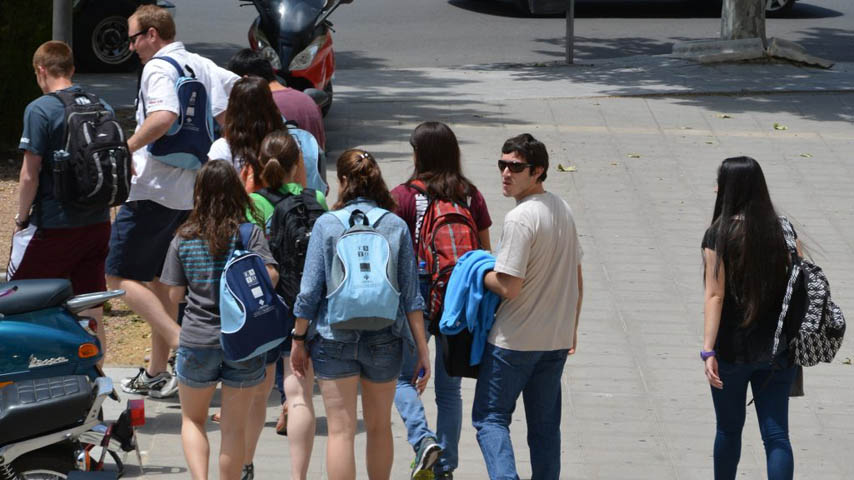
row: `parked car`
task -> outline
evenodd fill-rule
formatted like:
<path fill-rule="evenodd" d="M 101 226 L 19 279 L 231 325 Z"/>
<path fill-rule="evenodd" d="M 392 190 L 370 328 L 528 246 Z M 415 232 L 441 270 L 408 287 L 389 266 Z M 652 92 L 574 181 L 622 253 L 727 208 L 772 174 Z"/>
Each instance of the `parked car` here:
<path fill-rule="evenodd" d="M 519 10 L 528 15 L 535 15 L 565 13 L 567 0 L 512 0 Z M 793 7 L 796 0 L 765 0 L 766 4 L 766 15 L 773 17 L 782 16 L 789 12 Z M 708 1 L 706 0 L 697 0 L 700 1 Z"/>
<path fill-rule="evenodd" d="M 128 49 L 127 34 L 127 19 L 141 4 L 153 4 L 174 10 L 174 4 L 165 0 L 73 0 L 73 48 L 78 69 L 91 72 L 106 72 L 131 71 L 139 65 L 139 59 Z"/>

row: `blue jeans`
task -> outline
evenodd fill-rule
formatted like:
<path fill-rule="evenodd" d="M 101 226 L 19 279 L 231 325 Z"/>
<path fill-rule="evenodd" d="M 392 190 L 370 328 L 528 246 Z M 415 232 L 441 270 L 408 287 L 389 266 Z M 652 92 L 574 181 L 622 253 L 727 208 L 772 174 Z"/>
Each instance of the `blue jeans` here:
<path fill-rule="evenodd" d="M 355 376 L 359 376 L 375 383 L 393 382 L 399 376 L 403 358 L 403 340 L 392 332 L 391 327 L 376 331 L 362 331 L 357 343 L 347 343 L 327 339 L 318 335 L 310 341 L 309 350 L 316 378 L 323 380 L 332 380 Z"/>
<path fill-rule="evenodd" d="M 429 428 L 421 399 L 411 382 L 414 375 L 418 356 L 408 348 L 404 348 L 404 361 L 397 383 L 394 403 L 406 426 L 408 441 L 416 452 L 425 437 L 436 437 L 443 450 L 435 468 L 436 472 L 454 471 L 458 465 L 458 446 L 461 430 L 462 416 L 461 377 L 448 377 L 444 366 L 441 345 L 437 338 L 436 345 L 435 363 L 433 373 L 437 409 L 436 430 L 435 435 Z M 427 332 L 428 342 L 431 335 Z"/>
<path fill-rule="evenodd" d="M 793 456 L 788 434 L 788 406 L 789 394 L 797 368 L 790 367 L 774 371 L 769 382 L 762 388 L 772 371 L 768 363 L 733 364 L 718 360 L 719 375 L 723 383 L 723 389 L 711 388 L 717 423 L 717 430 L 714 447 L 714 471 L 716 480 L 727 479 L 735 479 L 741 451 L 742 430 L 745 422 L 747 385 L 750 384 L 753 392 L 758 421 L 766 453 L 767 475 L 770 480 L 793 479 Z"/>
<path fill-rule="evenodd" d="M 560 458 L 561 378 L 568 353 L 567 349 L 550 351 L 518 351 L 500 348 L 487 343 L 480 367 L 476 388 L 472 414 L 473 425 L 477 431 L 477 437 L 491 480 L 518 480 L 509 427 L 518 396 L 522 394 L 527 420 L 527 440 L 532 468 L 532 480 L 558 480 L 560 475 Z"/>

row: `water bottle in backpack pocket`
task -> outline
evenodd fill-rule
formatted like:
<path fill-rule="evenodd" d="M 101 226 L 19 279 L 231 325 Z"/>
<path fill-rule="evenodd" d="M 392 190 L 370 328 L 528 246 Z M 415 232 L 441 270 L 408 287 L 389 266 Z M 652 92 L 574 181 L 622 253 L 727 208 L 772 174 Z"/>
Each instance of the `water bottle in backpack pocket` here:
<path fill-rule="evenodd" d="M 234 361 L 242 361 L 262 354 L 276 347 L 284 341 L 293 327 L 294 320 L 291 310 L 277 294 L 267 272 L 263 257 L 248 250 L 253 224 L 245 223 L 240 226 L 235 248 L 230 255 L 220 278 L 219 301 L 221 324 L 221 345 L 226 359 Z"/>
<path fill-rule="evenodd" d="M 400 292 L 397 283 L 397 259 L 392 257 L 390 244 L 384 235 L 375 228 L 387 211 L 377 206 L 366 213 L 356 209 L 351 213 L 344 209 L 331 212 L 344 226 L 345 230 L 336 242 L 331 277 L 327 283 L 328 319 L 330 327 L 341 329 L 376 330 L 388 327 L 396 321 L 400 300 Z"/>
<path fill-rule="evenodd" d="M 207 160 L 207 155 L 215 138 L 213 117 L 209 94 L 204 84 L 196 78 L 195 74 L 189 66 L 185 65 L 189 75 L 185 74 L 184 70 L 177 61 L 169 56 L 151 58 L 167 61 L 178 71 L 178 77 L 175 87 L 179 103 L 178 116 L 166 134 L 147 146 L 152 156 L 159 161 L 175 167 L 193 170 L 199 169 Z M 147 115 L 143 101 L 144 116 Z"/>

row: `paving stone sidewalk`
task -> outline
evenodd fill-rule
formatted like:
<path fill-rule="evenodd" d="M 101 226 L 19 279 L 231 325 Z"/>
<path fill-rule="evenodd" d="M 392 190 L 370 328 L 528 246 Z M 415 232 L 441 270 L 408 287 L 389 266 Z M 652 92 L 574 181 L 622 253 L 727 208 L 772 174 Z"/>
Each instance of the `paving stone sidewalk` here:
<path fill-rule="evenodd" d="M 574 209 L 584 251 L 585 294 L 577 354 L 568 360 L 563 380 L 562 479 L 711 479 L 714 411 L 698 353 L 702 338 L 702 269 L 699 242 L 712 214 L 716 168 L 725 156 L 751 155 L 761 162 L 778 209 L 791 218 L 816 261 L 824 267 L 833 286 L 834 298 L 846 312 L 854 312 L 854 114 L 854 69 L 843 63 L 830 72 L 768 64 L 701 67 L 667 57 L 612 61 L 591 67 L 513 66 L 450 69 L 346 70 L 336 73 L 336 99 L 327 121 L 331 161 L 346 147 L 361 146 L 376 154 L 390 187 L 407 179 L 412 169 L 409 133 L 422 120 L 442 120 L 451 126 L 460 140 L 466 175 L 483 191 L 493 217 L 492 242 L 498 244 L 503 216 L 514 204 L 501 196 L 496 161 L 505 138 L 527 131 L 546 143 L 552 160 L 545 188 L 564 196 Z M 791 400 L 790 419 L 797 479 L 845 479 L 854 477 L 854 459 L 848 452 L 854 443 L 854 365 L 854 343 L 847 341 L 834 363 L 806 370 L 806 397 Z M 188 478 L 180 442 L 180 411 L 176 400 L 146 401 L 148 424 L 141 431 L 146 477 L 169 479 Z M 488 478 L 470 422 L 473 381 L 463 381 L 464 417 L 457 479 Z M 288 477 L 287 439 L 266 428 L 255 459 L 257 479 Z M 752 407 L 748 409 L 739 478 L 764 478 L 764 451 Z M 394 411 L 395 461 L 392 479 L 406 478 L 412 455 L 400 417 Z M 326 427 L 320 394 L 315 396 L 319 427 L 309 477 L 325 478 Z M 530 478 L 523 408 L 518 407 L 511 429 L 521 476 Z M 435 419 L 434 394 L 431 388 L 423 395 L 429 418 Z M 219 447 L 218 428 L 211 424 L 210 435 L 214 459 Z M 269 403 L 268 426 L 274 425 L 278 407 Z M 108 370 L 115 380 L 133 370 L 112 368 Z M 360 428 L 356 449 L 364 452 L 366 436 Z M 357 455 L 359 478 L 366 478 L 363 456 Z M 573 172 L 558 172 L 557 164 L 578 169 Z M 329 178 L 334 185 L 334 165 L 330 164 Z"/>

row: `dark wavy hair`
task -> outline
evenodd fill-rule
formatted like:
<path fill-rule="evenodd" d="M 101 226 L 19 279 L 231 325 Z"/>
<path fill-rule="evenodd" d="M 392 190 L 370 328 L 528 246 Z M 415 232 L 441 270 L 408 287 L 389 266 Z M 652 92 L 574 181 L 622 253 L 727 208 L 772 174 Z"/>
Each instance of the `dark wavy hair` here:
<path fill-rule="evenodd" d="M 726 281 L 744 316 L 742 326 L 746 327 L 757 321 L 763 312 L 781 304 L 787 281 L 787 272 L 790 259 L 779 218 L 771 201 L 764 175 L 758 162 L 751 157 L 742 156 L 724 159 L 718 170 L 717 183 L 718 189 L 711 226 L 715 241 L 716 262 L 715 275 L 720 271 L 721 264 L 725 267 Z"/>
<path fill-rule="evenodd" d="M 267 81 L 259 77 L 250 76 L 239 79 L 234 85 L 229 98 L 223 130 L 223 135 L 227 141 L 233 157 L 241 162 L 241 166 L 249 164 L 255 178 L 261 178 L 261 167 L 258 161 L 258 153 L 261 143 L 266 135 L 272 131 L 284 128 L 284 124 L 281 113 L 274 101 Z"/>
<path fill-rule="evenodd" d="M 269 82 L 276 80 L 273 68 L 269 61 L 260 53 L 249 48 L 245 48 L 232 55 L 225 68 L 240 76 L 257 76 L 262 78 Z"/>
<path fill-rule="evenodd" d="M 378 206 L 387 210 L 393 210 L 397 204 L 391 195 L 383 178 L 379 165 L 371 154 L 361 149 L 350 149 L 343 152 L 336 161 L 337 176 L 342 188 L 338 195 L 338 200 L 333 209 L 343 208 L 347 203 L 359 197 L 367 198 L 376 202 Z"/>
<path fill-rule="evenodd" d="M 413 131 L 410 138 L 410 144 L 414 150 L 415 168 L 409 181 L 418 180 L 422 181 L 427 187 L 427 192 L 430 196 L 459 203 L 466 204 L 468 196 L 472 195 L 474 188 L 473 184 L 462 174 L 460 148 L 456 137 L 452 130 L 445 124 L 440 122 L 430 121 L 419 124 Z"/>
<path fill-rule="evenodd" d="M 259 162 L 262 168 L 261 179 L 268 188 L 278 190 L 283 185 L 294 168 L 300 162 L 301 154 L 297 141 L 288 133 L 287 128 L 270 132 L 262 142 L 259 153 Z"/>
<path fill-rule="evenodd" d="M 534 166 L 540 166 L 544 168 L 543 172 L 537 179 L 538 182 L 543 182 L 547 177 L 547 173 L 549 166 L 549 157 L 545 145 L 530 134 L 525 133 L 506 140 L 502 148 L 502 154 L 509 154 L 514 153 L 528 163 Z M 533 166 L 529 169 L 533 173 Z"/>
<path fill-rule="evenodd" d="M 183 238 L 200 238 L 206 241 L 209 251 L 214 258 L 220 258 L 228 254 L 229 247 L 241 223 L 247 222 L 247 210 L 258 224 L 263 224 L 263 219 L 256 209 L 249 195 L 245 190 L 235 169 L 229 162 L 222 160 L 208 160 L 198 172 L 194 189 L 194 207 L 187 219 L 178 230 L 177 234 Z"/>

